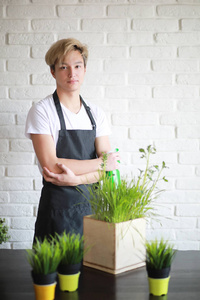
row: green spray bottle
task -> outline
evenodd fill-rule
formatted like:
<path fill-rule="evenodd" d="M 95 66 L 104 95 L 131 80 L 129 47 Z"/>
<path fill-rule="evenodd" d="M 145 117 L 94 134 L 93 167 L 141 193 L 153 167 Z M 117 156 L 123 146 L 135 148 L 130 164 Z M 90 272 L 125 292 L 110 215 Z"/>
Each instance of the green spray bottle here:
<path fill-rule="evenodd" d="M 121 178 L 119 169 L 115 169 L 117 170 L 109 171 L 106 172 L 107 174 L 110 178 L 112 183 L 115 183 L 115 185 L 117 188 L 119 184 L 120 186 L 121 180 Z M 117 152 L 120 150 L 117 148 L 116 147 L 115 152 Z M 108 152 L 108 154 L 110 153 L 112 152 Z M 119 163 L 121 162 L 119 161 L 118 161 Z"/>

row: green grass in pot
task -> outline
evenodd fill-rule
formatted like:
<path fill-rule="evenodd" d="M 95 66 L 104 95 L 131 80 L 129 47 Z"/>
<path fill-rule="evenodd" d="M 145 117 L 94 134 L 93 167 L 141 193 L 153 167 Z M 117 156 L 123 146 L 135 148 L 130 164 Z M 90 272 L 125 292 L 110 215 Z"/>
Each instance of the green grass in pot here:
<path fill-rule="evenodd" d="M 166 241 L 162 238 L 159 242 L 156 238 L 154 241 L 146 242 L 146 263 L 148 268 L 150 269 L 159 270 L 171 267 L 172 262 L 175 256 L 176 251 L 177 250 L 173 249 L 173 245 L 171 245 Z"/>
<path fill-rule="evenodd" d="M 117 223 L 149 216 L 153 208 L 152 203 L 159 195 L 162 191 L 157 188 L 158 181 L 162 180 L 167 181 L 165 177 L 161 177 L 161 174 L 164 168 L 167 168 L 164 161 L 161 166 L 156 165 L 150 166 L 150 155 L 156 153 L 156 149 L 148 145 L 147 150 L 139 149 L 140 153 L 143 155 L 140 157 L 146 160 L 146 166 L 144 171 L 140 170 L 140 174 L 137 179 L 132 180 L 129 182 L 123 178 L 120 185 L 115 185 L 105 171 L 105 167 L 107 159 L 107 154 L 103 154 L 103 169 L 101 172 L 102 178 L 101 182 L 88 187 L 89 193 L 90 194 L 88 199 L 91 205 L 93 213 L 93 218 L 111 223 Z"/>
<path fill-rule="evenodd" d="M 53 238 L 50 240 L 46 238 L 45 238 L 43 242 L 40 242 L 36 237 L 36 241 L 33 245 L 33 249 L 28 249 L 26 250 L 27 254 L 27 259 L 32 268 L 33 273 L 36 274 L 41 274 L 45 275 L 50 274 L 56 272 L 61 259 L 61 250 L 59 246 L 59 244 L 57 240 Z"/>
<path fill-rule="evenodd" d="M 10 237 L 8 234 L 8 227 L 9 226 L 5 225 L 5 219 L 0 218 L 0 244 L 4 243 L 8 241 Z"/>
<path fill-rule="evenodd" d="M 80 271 L 84 254 L 89 250 L 89 247 L 84 247 L 84 237 L 79 234 L 71 233 L 66 234 L 66 232 L 65 232 L 61 235 L 57 235 L 58 242 L 61 250 L 61 261 L 59 266 L 58 267 L 58 273 L 63 274 L 76 274 Z"/>
<path fill-rule="evenodd" d="M 80 263 L 82 261 L 84 253 L 84 236 L 80 237 L 80 234 L 72 234 L 64 232 L 62 235 L 56 235 L 59 245 L 61 252 L 61 261 L 60 263 L 65 265 L 74 264 Z"/>

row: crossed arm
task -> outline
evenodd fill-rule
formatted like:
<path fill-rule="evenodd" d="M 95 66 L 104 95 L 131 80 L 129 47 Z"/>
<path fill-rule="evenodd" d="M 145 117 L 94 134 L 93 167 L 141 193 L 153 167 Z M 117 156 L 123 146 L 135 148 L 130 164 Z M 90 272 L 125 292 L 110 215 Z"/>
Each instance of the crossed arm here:
<path fill-rule="evenodd" d="M 69 159 L 57 158 L 56 153 L 55 145 L 52 136 L 48 135 L 38 134 L 31 134 L 31 138 L 33 143 L 34 149 L 40 164 L 43 169 L 43 175 L 46 181 L 50 182 L 57 185 L 64 186 L 75 186 L 81 184 L 86 184 L 93 183 L 99 181 L 101 165 L 102 161 L 102 153 L 109 152 L 110 150 L 110 145 L 108 136 L 104 136 L 96 138 L 95 143 L 96 152 L 98 157 L 94 159 L 88 160 L 83 160 Z M 118 152 L 109 154 L 107 162 L 106 169 L 108 171 L 116 169 L 118 166 L 119 155 Z"/>

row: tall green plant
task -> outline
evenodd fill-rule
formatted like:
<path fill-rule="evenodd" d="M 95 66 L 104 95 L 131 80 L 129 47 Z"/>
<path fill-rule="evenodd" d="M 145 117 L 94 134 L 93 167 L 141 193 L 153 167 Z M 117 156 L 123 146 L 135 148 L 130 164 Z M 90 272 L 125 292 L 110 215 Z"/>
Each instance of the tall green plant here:
<path fill-rule="evenodd" d="M 103 169 L 101 172 L 101 183 L 88 187 L 89 193 L 89 197 L 88 199 L 91 205 L 94 216 L 94 218 L 111 223 L 116 223 L 130 220 L 143 217 L 150 215 L 153 208 L 152 203 L 158 196 L 162 192 L 157 187 L 158 182 L 161 180 L 167 181 L 165 177 L 161 177 L 161 174 L 164 168 L 166 168 L 165 162 L 163 162 L 161 168 L 157 165 L 150 166 L 150 155 L 155 154 L 157 149 L 149 145 L 146 150 L 140 148 L 139 150 L 142 154 L 141 158 L 146 160 L 146 167 L 144 171 L 140 170 L 140 173 L 137 179 L 134 179 L 129 182 L 123 178 L 120 184 L 116 185 L 107 174 L 105 170 L 107 158 L 107 155 L 104 154 L 102 163 Z"/>
<path fill-rule="evenodd" d="M 81 238 L 80 234 L 72 234 L 64 232 L 62 235 L 56 235 L 61 251 L 61 264 L 67 265 L 72 264 L 76 264 L 81 262 L 83 258 L 84 252 L 85 254 L 86 248 L 84 251 L 84 239 L 83 235 Z"/>
<path fill-rule="evenodd" d="M 5 225 L 5 219 L 0 218 L 0 244 L 4 243 L 2 242 L 7 242 L 9 240 L 10 236 L 8 234 L 8 227 L 9 226 Z"/>
<path fill-rule="evenodd" d="M 145 193 L 146 197 L 154 199 L 159 195 L 161 191 L 157 187 L 158 181 L 162 180 L 166 182 L 168 181 L 164 175 L 161 179 L 161 174 L 164 168 L 165 170 L 166 166 L 166 165 L 164 161 L 162 163 L 161 167 L 158 165 L 154 165 L 150 166 L 150 155 L 155 154 L 156 154 L 156 148 L 150 145 L 149 144 L 146 151 L 142 148 L 139 149 L 139 152 L 142 153 L 141 159 L 145 158 L 146 162 L 146 167 L 144 171 L 142 170 L 138 170 L 140 171 L 140 175 L 138 178 L 137 182 L 137 186 Z"/>
<path fill-rule="evenodd" d="M 150 242 L 146 242 L 146 263 L 149 268 L 159 270 L 165 268 L 170 267 L 174 258 L 176 252 L 177 251 L 173 249 L 173 245 L 170 245 L 166 240 L 165 242 L 163 238 L 159 241 L 156 238 L 155 240 Z"/>
<path fill-rule="evenodd" d="M 42 274 L 46 275 L 51 273 L 56 272 L 56 271 L 61 259 L 61 250 L 58 241 L 52 237 L 51 241 L 50 239 L 49 241 L 46 237 L 43 242 L 40 242 L 36 237 L 36 241 L 34 244 L 32 249 L 28 249 L 26 250 L 27 254 L 27 259 L 32 268 L 34 273 L 37 274 Z"/>

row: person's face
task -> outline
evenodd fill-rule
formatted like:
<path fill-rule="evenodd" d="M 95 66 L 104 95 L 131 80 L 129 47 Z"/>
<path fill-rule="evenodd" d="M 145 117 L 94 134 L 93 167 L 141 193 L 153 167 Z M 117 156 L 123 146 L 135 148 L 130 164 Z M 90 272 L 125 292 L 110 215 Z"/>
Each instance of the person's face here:
<path fill-rule="evenodd" d="M 80 91 L 80 87 L 83 82 L 86 70 L 85 66 L 84 68 L 84 63 L 83 58 L 79 51 L 72 51 L 65 56 L 64 56 L 62 61 L 57 63 L 55 66 L 55 70 L 51 70 L 51 72 L 53 76 L 56 80 L 58 90 L 59 89 L 61 89 L 66 92 L 70 92 Z"/>

